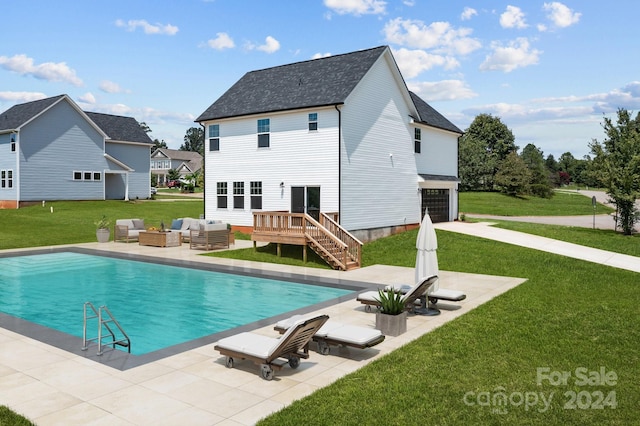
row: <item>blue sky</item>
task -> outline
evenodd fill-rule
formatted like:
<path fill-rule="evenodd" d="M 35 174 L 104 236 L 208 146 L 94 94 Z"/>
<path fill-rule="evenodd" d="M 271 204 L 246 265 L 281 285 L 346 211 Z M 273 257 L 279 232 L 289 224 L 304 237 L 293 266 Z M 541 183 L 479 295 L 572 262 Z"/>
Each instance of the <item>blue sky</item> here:
<path fill-rule="evenodd" d="M 131 116 L 150 125 L 152 138 L 164 139 L 170 148 L 178 149 L 188 128 L 198 125 L 193 120 L 248 71 L 389 44 L 408 86 L 464 131 L 480 112 L 498 116 L 513 131 L 519 148 L 531 143 L 557 158 L 566 151 L 579 158 L 588 153 L 591 139 L 603 140 L 602 115 L 615 116 L 616 109 L 640 110 L 640 46 L 635 32 L 640 5 L 632 0 L 617 0 L 608 5 L 590 0 L 554 2 L 537 1 L 327 0 L 185 0 L 181 1 L 113 0 L 107 2 L 59 0 L 1 1 L 5 25 L 0 36 L 0 112 L 18 103 L 67 93 L 85 110 Z"/>

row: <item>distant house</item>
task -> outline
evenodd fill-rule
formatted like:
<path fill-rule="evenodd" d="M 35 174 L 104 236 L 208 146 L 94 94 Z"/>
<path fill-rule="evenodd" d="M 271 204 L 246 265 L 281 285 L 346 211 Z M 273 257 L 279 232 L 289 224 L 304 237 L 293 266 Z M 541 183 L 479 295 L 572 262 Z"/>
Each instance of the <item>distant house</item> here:
<path fill-rule="evenodd" d="M 202 156 L 198 152 L 168 149 L 164 148 L 159 148 L 151 153 L 151 173 L 157 177 L 157 186 L 164 186 L 168 180 L 168 171 L 171 169 L 177 170 L 181 178 L 201 170 L 202 166 Z"/>
<path fill-rule="evenodd" d="M 458 217 L 458 139 L 463 132 L 414 93 L 408 90 L 389 47 L 383 46 L 371 49 L 248 72 L 195 120 L 205 126 L 205 179 L 207 190 L 205 198 L 205 214 L 207 218 L 220 219 L 236 226 L 253 226 L 253 212 L 268 211 L 303 212 L 315 217 L 321 212 L 331 214 L 341 226 L 364 241 L 418 224 L 427 206 L 434 221 L 451 221 Z"/>
<path fill-rule="evenodd" d="M 54 200 L 92 200 L 150 198 L 150 178 L 149 155 L 152 141 L 134 118 L 82 111 L 77 104 L 65 94 L 36 101 L 16 105 L 0 114 L 0 208 L 17 208 L 21 205 L 36 202 Z"/>

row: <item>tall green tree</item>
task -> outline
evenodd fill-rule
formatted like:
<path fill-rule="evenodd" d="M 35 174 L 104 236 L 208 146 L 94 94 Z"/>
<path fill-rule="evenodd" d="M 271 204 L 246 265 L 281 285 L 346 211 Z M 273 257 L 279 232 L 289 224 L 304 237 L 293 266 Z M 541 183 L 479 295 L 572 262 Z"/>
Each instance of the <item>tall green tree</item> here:
<path fill-rule="evenodd" d="M 607 189 L 607 193 L 617 208 L 616 220 L 625 235 L 631 235 L 639 216 L 635 203 L 640 196 L 640 112 L 633 119 L 631 113 L 625 109 L 618 109 L 616 122 L 609 118 L 605 117 L 603 125 L 606 137 L 602 143 L 594 139 L 590 145 L 591 152 L 594 156 L 592 170 Z"/>
<path fill-rule="evenodd" d="M 515 137 L 511 131 L 500 119 L 489 114 L 479 114 L 474 120 L 461 138 L 459 160 L 461 184 L 462 188 L 493 190 L 495 176 L 502 161 L 512 152 L 517 151 L 518 147 L 515 144 Z"/>
<path fill-rule="evenodd" d="M 550 174 L 545 163 L 543 152 L 533 144 L 527 144 L 523 150 L 521 156 L 522 159 L 530 171 L 531 177 L 529 184 L 530 184 L 530 193 L 538 197 L 549 198 L 553 195 L 550 180 Z"/>
<path fill-rule="evenodd" d="M 163 149 L 169 148 L 164 140 L 161 141 L 156 138 L 156 139 L 153 140 L 154 144 L 153 150 L 160 148 L 165 148 Z"/>
<path fill-rule="evenodd" d="M 192 151 L 197 152 L 204 156 L 204 130 L 200 127 L 190 127 L 187 131 L 184 137 L 184 142 L 179 149 L 185 151 Z"/>
<path fill-rule="evenodd" d="M 498 171 L 495 176 L 495 184 L 500 190 L 500 191 L 512 196 L 522 195 L 527 193 L 529 189 L 529 183 L 531 180 L 531 172 L 522 158 L 513 150 L 501 163 Z"/>

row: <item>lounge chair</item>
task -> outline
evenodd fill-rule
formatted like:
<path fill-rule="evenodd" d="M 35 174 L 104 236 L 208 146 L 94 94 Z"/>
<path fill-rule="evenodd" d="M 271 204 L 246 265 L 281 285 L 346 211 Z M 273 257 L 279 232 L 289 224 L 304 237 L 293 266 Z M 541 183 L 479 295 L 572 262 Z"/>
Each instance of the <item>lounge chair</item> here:
<path fill-rule="evenodd" d="M 437 275 L 432 276 L 424 279 L 418 284 L 410 288 L 402 297 L 406 309 L 412 311 L 416 309 L 416 305 L 421 305 L 420 299 L 424 296 L 427 291 L 438 279 Z M 380 306 L 379 295 L 378 291 L 369 291 L 362 293 L 357 296 L 357 301 L 358 301 L 365 305 L 365 310 L 370 313 L 373 305 L 379 309 Z"/>
<path fill-rule="evenodd" d="M 308 351 L 304 351 L 313 336 L 324 324 L 328 319 L 327 314 L 300 320 L 296 322 L 279 338 L 265 336 L 256 333 L 246 332 L 221 339 L 213 348 L 226 356 L 226 368 L 234 368 L 235 358 L 252 360 L 256 365 L 260 365 L 260 373 L 262 378 L 266 380 L 272 380 L 274 376 L 274 370 L 280 370 L 287 363 L 294 369 L 298 367 L 301 358 L 308 358 Z"/>
<path fill-rule="evenodd" d="M 385 337 L 380 330 L 365 327 L 350 325 L 346 325 L 332 320 L 326 322 L 313 336 L 312 340 L 317 343 L 317 352 L 327 356 L 330 352 L 330 346 L 347 346 L 362 349 L 372 347 L 384 341 Z M 277 332 L 284 333 L 297 321 L 305 317 L 301 315 L 295 315 L 287 319 L 278 322 L 274 328 Z"/>
<path fill-rule="evenodd" d="M 439 300 L 451 301 L 452 302 L 458 302 L 466 299 L 466 294 L 461 291 L 448 289 L 440 288 L 437 281 L 433 286 L 429 287 L 426 293 L 426 298 L 432 305 L 436 305 Z M 396 284 L 385 287 L 388 289 L 392 289 L 401 293 L 406 293 L 413 287 L 405 284 Z M 423 308 L 434 310 L 437 310 L 433 307 L 429 307 L 423 306 Z"/>

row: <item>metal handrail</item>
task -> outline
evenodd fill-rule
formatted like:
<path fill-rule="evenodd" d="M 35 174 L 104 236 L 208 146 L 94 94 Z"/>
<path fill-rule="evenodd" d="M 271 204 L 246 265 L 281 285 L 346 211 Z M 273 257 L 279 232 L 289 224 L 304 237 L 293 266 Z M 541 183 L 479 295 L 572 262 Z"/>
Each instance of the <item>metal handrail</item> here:
<path fill-rule="evenodd" d="M 129 354 L 131 351 L 131 340 L 121 326 L 113 316 L 107 307 L 103 305 L 98 309 L 90 302 L 84 302 L 83 329 L 83 342 L 82 351 L 87 350 L 91 342 L 96 342 L 98 346 L 98 350 L 97 355 L 102 355 L 103 351 L 103 346 L 111 345 L 115 350 L 115 346 L 118 345 L 127 347 Z M 98 318 L 98 337 L 87 338 L 87 320 L 93 319 Z M 108 323 L 113 322 L 124 337 L 121 339 L 116 339 L 116 335 Z M 105 345 L 102 344 L 102 340 L 111 336 L 111 341 Z M 94 315 L 89 317 L 87 314 L 87 308 L 89 308 L 93 311 Z M 109 336 L 103 336 L 102 334 L 103 326 L 107 331 Z M 108 319 L 103 320 L 103 311 L 106 312 L 106 316 Z"/>

